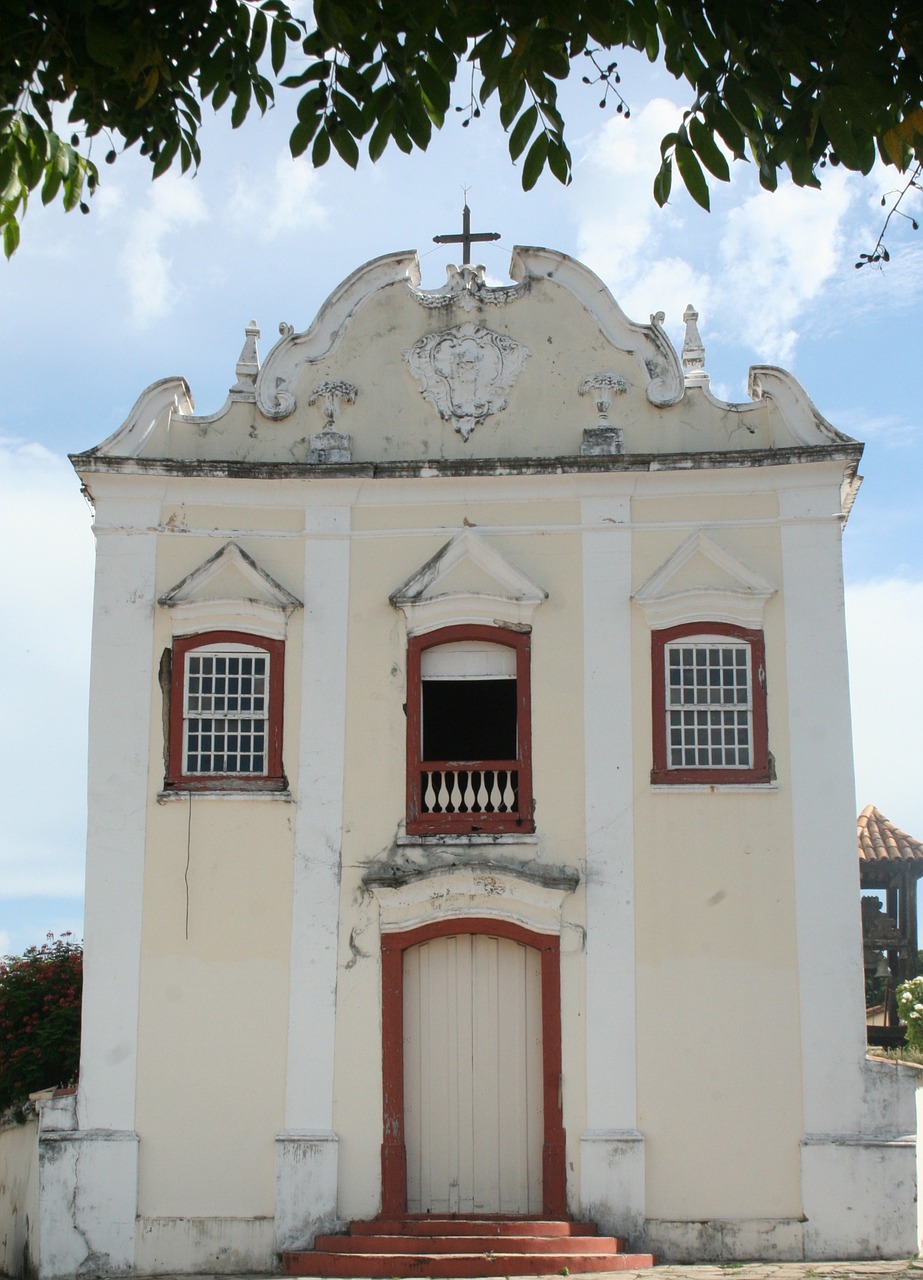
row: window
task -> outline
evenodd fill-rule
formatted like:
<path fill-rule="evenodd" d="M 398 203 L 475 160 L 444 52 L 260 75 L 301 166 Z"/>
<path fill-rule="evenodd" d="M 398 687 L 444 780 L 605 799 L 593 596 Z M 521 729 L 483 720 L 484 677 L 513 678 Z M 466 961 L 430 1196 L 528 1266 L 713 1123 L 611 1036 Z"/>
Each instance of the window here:
<path fill-rule="evenodd" d="M 285 786 L 281 755 L 281 733 L 284 642 L 236 632 L 214 631 L 174 641 L 170 701 L 170 724 L 166 786 L 188 789 L 280 789 Z"/>
<path fill-rule="evenodd" d="M 532 832 L 532 813 L 530 693 L 530 638 L 527 633 L 480 625 L 458 625 L 410 638 L 408 654 L 407 834 Z"/>
<path fill-rule="evenodd" d="M 652 634 L 653 712 L 653 783 L 749 783 L 770 781 L 767 726 L 764 644 L 761 632 L 723 623 L 692 623 L 657 631 Z"/>

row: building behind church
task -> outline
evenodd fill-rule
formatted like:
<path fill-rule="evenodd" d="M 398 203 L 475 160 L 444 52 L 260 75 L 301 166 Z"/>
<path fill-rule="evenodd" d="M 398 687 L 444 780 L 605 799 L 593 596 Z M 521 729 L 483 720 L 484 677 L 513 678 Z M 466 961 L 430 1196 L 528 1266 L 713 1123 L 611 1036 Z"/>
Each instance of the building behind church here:
<path fill-rule="evenodd" d="M 78 1092 L 42 1104 L 40 1210 L 28 1243 L 42 1280 L 84 1274 L 268 1270 L 324 1272 L 328 1235 L 346 1227 L 471 1218 L 585 1222 L 667 1260 L 901 1257 L 918 1252 L 915 1086 L 911 1070 L 867 1060 L 841 552 L 862 447 L 829 424 L 786 371 L 754 366 L 745 404 L 713 396 L 693 310 L 680 357 L 656 317 L 634 324 L 589 270 L 559 252 L 515 249 L 509 286 L 489 287 L 477 267 L 450 268 L 443 289 L 421 289 L 415 254 L 385 255 L 342 283 L 305 332 L 288 327 L 262 363 L 251 324 L 226 405 L 202 417 L 181 377 L 154 383 L 111 438 L 72 459 L 95 510 L 97 561 L 91 687 L 84 1036 Z"/>

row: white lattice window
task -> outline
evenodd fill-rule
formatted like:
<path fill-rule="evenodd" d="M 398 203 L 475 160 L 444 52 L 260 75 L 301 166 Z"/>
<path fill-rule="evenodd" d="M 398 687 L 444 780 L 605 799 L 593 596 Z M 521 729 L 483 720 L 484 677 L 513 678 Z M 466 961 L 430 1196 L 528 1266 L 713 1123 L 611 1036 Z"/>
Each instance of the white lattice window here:
<path fill-rule="evenodd" d="M 759 632 L 716 621 L 707 630 L 688 624 L 652 633 L 653 655 L 653 782 L 768 782 L 770 770 L 767 737 L 767 715 L 763 635 Z"/>
<path fill-rule="evenodd" d="M 748 645 L 701 641 L 694 644 L 674 644 L 666 647 L 668 768 L 750 768 L 752 761 L 752 698 L 750 652 Z"/>
<path fill-rule="evenodd" d="M 250 787 L 277 787 L 284 782 L 281 757 L 283 642 L 234 632 L 213 632 L 179 639 L 174 643 L 169 758 L 166 785 L 188 787 L 232 787 L 243 783 Z"/>
<path fill-rule="evenodd" d="M 184 719 L 184 773 L 189 774 L 264 774 L 266 770 L 266 739 L 270 670 L 269 655 L 260 651 L 250 651 L 242 648 L 230 651 L 219 649 L 198 650 L 187 656 Z"/>

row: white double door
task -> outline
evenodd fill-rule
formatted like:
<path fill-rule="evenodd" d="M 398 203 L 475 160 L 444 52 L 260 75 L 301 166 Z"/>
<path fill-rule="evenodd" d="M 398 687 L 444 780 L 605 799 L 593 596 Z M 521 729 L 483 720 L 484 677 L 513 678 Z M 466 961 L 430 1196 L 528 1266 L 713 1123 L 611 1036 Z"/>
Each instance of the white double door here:
<path fill-rule="evenodd" d="M 413 945 L 404 954 L 404 1089 L 408 1211 L 413 1213 L 534 1214 L 542 1211 L 542 1145 L 543 1139 L 541 962 L 538 950 L 507 938 L 462 933 Z"/>

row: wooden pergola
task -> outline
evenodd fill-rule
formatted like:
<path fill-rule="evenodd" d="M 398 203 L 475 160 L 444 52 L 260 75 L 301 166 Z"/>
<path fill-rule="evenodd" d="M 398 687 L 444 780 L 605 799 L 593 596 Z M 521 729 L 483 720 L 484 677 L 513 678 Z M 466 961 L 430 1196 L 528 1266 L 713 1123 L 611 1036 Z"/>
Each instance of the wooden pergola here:
<path fill-rule="evenodd" d="M 897 1045 L 904 1042 L 904 1034 L 897 1015 L 896 990 L 900 983 L 918 974 L 917 882 L 923 875 L 923 844 L 899 829 L 873 806 L 868 804 L 858 817 L 858 848 L 860 871 L 860 887 L 863 892 L 862 919 L 865 978 L 885 979 L 883 995 L 877 1014 L 870 1008 L 867 1014 L 876 1018 L 866 1026 L 868 1043 L 875 1045 Z"/>

